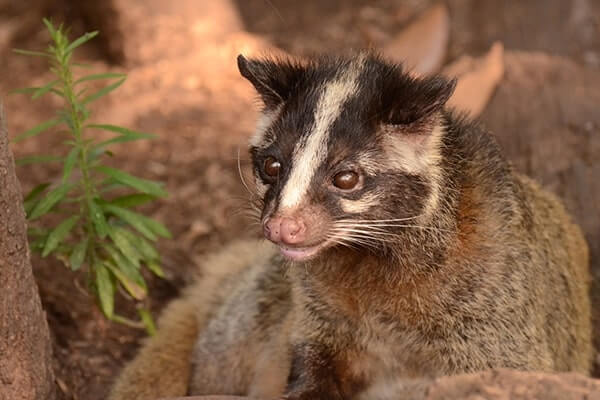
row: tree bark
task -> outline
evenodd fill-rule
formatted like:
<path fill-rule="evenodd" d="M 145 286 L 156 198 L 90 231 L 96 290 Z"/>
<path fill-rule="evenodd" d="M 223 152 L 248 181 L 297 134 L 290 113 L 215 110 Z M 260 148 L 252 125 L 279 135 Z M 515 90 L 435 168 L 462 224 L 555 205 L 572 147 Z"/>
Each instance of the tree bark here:
<path fill-rule="evenodd" d="M 50 337 L 45 314 L 42 309 L 37 287 L 33 277 L 27 238 L 25 215 L 22 203 L 22 196 L 19 183 L 16 177 L 13 156 L 9 148 L 8 136 L 1 102 L 0 104 L 0 400 L 22 399 L 27 400 L 53 400 L 56 395 L 53 372 L 51 366 L 52 358 Z"/>

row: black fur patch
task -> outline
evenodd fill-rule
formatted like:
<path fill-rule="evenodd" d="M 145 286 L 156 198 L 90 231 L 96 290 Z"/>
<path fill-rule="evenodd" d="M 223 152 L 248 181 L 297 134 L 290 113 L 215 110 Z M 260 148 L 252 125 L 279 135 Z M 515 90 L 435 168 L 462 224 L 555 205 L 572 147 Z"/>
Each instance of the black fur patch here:
<path fill-rule="evenodd" d="M 303 76 L 304 70 L 300 65 L 287 60 L 271 60 L 267 59 L 261 60 L 255 59 L 249 60 L 240 54 L 237 59 L 238 68 L 242 76 L 249 80 L 253 85 L 261 97 L 267 108 L 274 108 L 279 104 L 290 98 L 297 82 L 301 80 Z"/>

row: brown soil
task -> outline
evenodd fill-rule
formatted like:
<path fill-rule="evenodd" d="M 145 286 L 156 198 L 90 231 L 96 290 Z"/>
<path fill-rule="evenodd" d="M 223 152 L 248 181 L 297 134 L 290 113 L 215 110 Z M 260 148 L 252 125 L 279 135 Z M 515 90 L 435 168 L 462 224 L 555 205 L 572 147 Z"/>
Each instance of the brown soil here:
<path fill-rule="evenodd" d="M 113 69 L 130 72 L 128 81 L 118 94 L 100 102 L 95 112 L 98 120 L 156 133 L 159 139 L 116 150 L 114 165 L 145 177 L 165 181 L 171 196 L 147 211 L 168 225 L 175 239 L 159 243 L 168 279 L 162 280 L 149 277 L 152 309 L 157 312 L 194 274 L 201 255 L 236 237 L 256 234 L 240 212 L 247 196 L 238 176 L 237 155 L 240 147 L 242 165 L 247 165 L 244 143 L 251 132 L 257 106 L 249 98 L 249 85 L 229 74 L 234 65 L 233 52 L 228 74 L 189 73 L 210 57 L 209 45 L 195 44 L 204 53 L 182 56 L 148 68 L 113 65 L 119 59 L 102 40 L 95 46 L 84 47 L 79 56 L 99 70 Z M 508 52 L 506 76 L 481 119 L 496 133 L 519 169 L 536 177 L 565 198 L 586 233 L 592 247 L 596 277 L 600 275 L 600 211 L 596 199 L 600 198 L 600 120 L 595 109 L 600 100 L 600 3 L 592 0 L 508 0 L 501 3 L 494 0 L 447 0 L 451 13 L 450 61 L 463 53 L 478 54 L 488 49 L 494 40 L 502 40 Z M 70 273 L 57 261 L 33 257 L 34 271 L 53 336 L 56 374 L 64 399 L 103 399 L 112 380 L 126 360 L 132 357 L 143 332 L 105 321 L 83 289 L 86 275 Z M 237 0 L 237 5 L 247 30 L 262 36 L 289 52 L 299 54 L 382 45 L 434 1 L 351 0 L 345 1 Z M 20 2 L 0 0 L 0 94 L 14 88 L 35 85 L 48 80 L 43 63 L 10 54 L 10 47 L 43 48 L 47 40 L 40 22 L 42 15 L 68 20 L 75 34 L 96 28 L 79 8 L 68 7 L 69 1 L 54 2 L 39 0 Z M 49 98 L 33 102 L 22 96 L 4 96 L 9 132 L 13 135 L 51 116 L 55 105 Z M 60 145 L 61 139 L 48 135 L 13 146 L 16 157 L 33 153 L 44 153 Z M 58 173 L 58 167 L 27 167 L 17 170 L 24 190 Z M 555 57 L 517 52 L 513 50 L 544 51 Z M 134 313 L 130 304 L 117 304 L 126 313 Z"/>

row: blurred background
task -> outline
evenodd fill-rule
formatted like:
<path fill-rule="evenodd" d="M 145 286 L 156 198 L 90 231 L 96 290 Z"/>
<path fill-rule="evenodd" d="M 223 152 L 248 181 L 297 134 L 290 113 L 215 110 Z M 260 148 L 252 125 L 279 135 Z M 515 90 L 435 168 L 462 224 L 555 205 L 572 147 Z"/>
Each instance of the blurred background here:
<path fill-rule="evenodd" d="M 600 0 L 345 0 L 320 1 L 316 0 L 103 0 L 0 0 L 0 94 L 6 113 L 11 137 L 53 116 L 57 103 L 51 97 L 32 101 L 28 96 L 7 94 L 14 88 L 40 85 L 51 80 L 44 60 L 15 55 L 11 48 L 45 49 L 50 39 L 41 21 L 44 16 L 71 27 L 72 38 L 87 31 L 100 30 L 100 36 L 78 50 L 77 58 L 99 71 L 127 72 L 129 78 L 121 88 L 95 105 L 93 119 L 157 134 L 156 140 L 124 145 L 114 156 L 113 164 L 136 175 L 165 182 L 171 196 L 145 211 L 168 225 L 175 238 L 158 243 L 167 276 L 164 280 L 149 277 L 152 310 L 157 311 L 196 275 L 198 262 L 207 253 L 238 237 L 256 235 L 240 211 L 247 198 L 238 174 L 238 148 L 243 171 L 248 177 L 246 140 L 252 132 L 259 106 L 249 84 L 238 76 L 235 59 L 238 53 L 259 54 L 282 52 L 298 56 L 375 47 L 393 60 L 404 61 L 417 74 L 441 73 L 459 77 L 459 90 L 452 104 L 480 117 L 487 128 L 494 132 L 517 169 L 534 177 L 563 198 L 590 241 L 595 282 L 593 296 L 598 311 L 597 286 L 600 269 Z M 144 332 L 107 322 L 93 306 L 94 299 L 85 294 L 83 278 L 66 270 L 61 262 L 33 257 L 34 270 L 53 337 L 56 375 L 64 399 L 102 399 L 123 363 L 132 357 Z M 13 146 L 16 157 L 60 149 L 61 135 L 46 134 Z M 47 178 L 58 176 L 61 167 L 27 165 L 17 169 L 24 192 Z"/>

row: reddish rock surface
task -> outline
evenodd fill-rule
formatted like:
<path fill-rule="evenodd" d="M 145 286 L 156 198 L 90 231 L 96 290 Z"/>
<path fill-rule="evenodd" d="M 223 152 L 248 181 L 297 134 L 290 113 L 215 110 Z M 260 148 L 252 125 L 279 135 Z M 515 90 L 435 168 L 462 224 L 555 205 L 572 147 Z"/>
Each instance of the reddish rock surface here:
<path fill-rule="evenodd" d="M 440 378 L 431 383 L 423 400 L 572 400 L 593 400 L 600 399 L 600 381 L 573 374 L 559 374 L 529 373 L 506 370 L 499 370 L 470 375 Z"/>
<path fill-rule="evenodd" d="M 600 399 L 600 381 L 592 379 L 576 374 L 556 374 L 521 372 L 508 370 L 495 370 L 482 373 L 439 378 L 431 381 L 427 386 L 423 395 L 411 396 L 410 400 L 596 400 Z M 249 398 L 230 396 L 193 396 L 173 399 L 161 399 L 164 400 L 240 400 Z M 399 394 L 398 400 L 406 398 Z"/>

